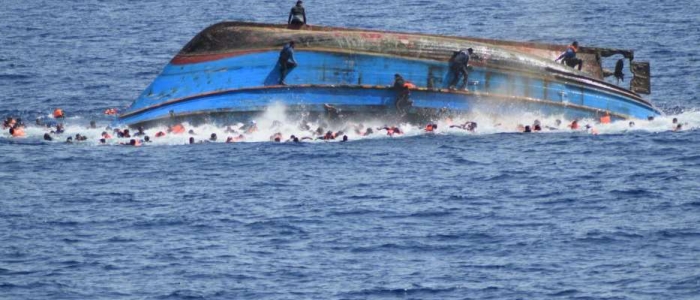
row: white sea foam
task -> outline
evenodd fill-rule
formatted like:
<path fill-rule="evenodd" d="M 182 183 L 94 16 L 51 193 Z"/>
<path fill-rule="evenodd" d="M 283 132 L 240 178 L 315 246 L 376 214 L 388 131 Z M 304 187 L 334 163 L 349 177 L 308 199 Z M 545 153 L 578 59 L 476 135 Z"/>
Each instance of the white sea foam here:
<path fill-rule="evenodd" d="M 424 130 L 425 124 L 391 124 L 381 120 L 376 120 L 360 123 L 350 121 L 338 124 L 329 125 L 322 121 L 304 122 L 311 130 L 304 130 L 299 117 L 288 114 L 284 106 L 278 104 L 272 106 L 264 113 L 254 119 L 258 130 L 254 132 L 245 133 L 245 127 L 249 125 L 241 122 L 230 126 L 238 133 L 226 133 L 227 128 L 211 124 L 192 126 L 187 123 L 183 124 L 187 131 L 191 130 L 195 133 L 174 134 L 168 133 L 163 137 L 154 137 L 158 131 L 168 132 L 166 126 L 150 128 L 145 131 L 152 141 L 149 145 L 177 145 L 188 144 L 191 136 L 197 142 L 210 142 L 210 134 L 217 134 L 217 143 L 225 143 L 228 137 L 235 137 L 242 133 L 245 139 L 239 142 L 270 142 L 273 134 L 281 133 L 283 142 L 289 140 L 292 134 L 299 138 L 308 138 L 302 142 L 320 143 L 341 141 L 343 135 L 347 135 L 350 141 L 365 139 L 398 138 L 429 134 L 476 135 L 519 132 L 519 124 L 532 126 L 535 120 L 539 120 L 544 130 L 540 134 L 556 133 L 561 134 L 623 134 L 635 132 L 672 132 L 676 126 L 671 122 L 675 117 L 682 126 L 682 131 L 700 129 L 700 111 L 693 110 L 674 115 L 658 117 L 653 120 L 622 120 L 607 124 L 600 124 L 597 120 L 589 119 L 579 120 L 580 130 L 572 130 L 567 126 L 572 122 L 560 116 L 542 116 L 530 113 L 517 116 L 495 116 L 485 113 L 475 112 L 452 119 L 446 118 L 434 121 L 439 127 L 434 133 L 428 133 Z M 65 120 L 65 132 L 59 135 L 51 134 L 54 143 L 64 142 L 70 136 L 75 144 L 99 145 L 102 132 L 106 131 L 114 137 L 107 140 L 107 145 L 129 144 L 130 139 L 141 139 L 145 137 L 116 138 L 116 133 L 106 129 L 108 124 L 97 124 L 97 128 L 90 129 L 87 121 L 79 116 Z M 29 124 L 25 130 L 26 138 L 11 138 L 8 129 L 3 130 L 0 138 L 20 140 L 43 140 L 44 133 L 48 133 L 54 128 L 46 128 Z M 332 141 L 324 141 L 314 132 L 321 126 L 324 133 L 328 131 L 343 131 L 342 135 Z M 450 128 L 450 125 L 462 124 L 468 121 L 476 122 L 478 126 L 474 133 L 458 128 Z M 398 126 L 404 134 L 390 136 L 383 130 L 377 129 L 386 126 Z M 80 142 L 75 141 L 75 134 L 86 136 L 88 140 Z M 364 137 L 365 128 L 372 128 L 375 133 Z M 557 119 L 562 121 L 560 125 L 556 125 Z M 132 136 L 137 130 L 130 129 Z M 591 129 L 586 130 L 586 125 L 590 125 Z M 634 122 L 634 126 L 630 126 L 630 122 Z"/>

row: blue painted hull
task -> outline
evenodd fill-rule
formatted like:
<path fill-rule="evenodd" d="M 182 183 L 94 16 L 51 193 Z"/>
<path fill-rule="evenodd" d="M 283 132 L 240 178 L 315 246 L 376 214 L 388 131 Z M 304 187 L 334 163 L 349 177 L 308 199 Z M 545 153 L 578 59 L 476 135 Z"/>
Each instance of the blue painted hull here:
<path fill-rule="evenodd" d="M 291 111 L 323 111 L 323 104 L 331 104 L 351 113 L 392 113 L 397 92 L 387 87 L 392 84 L 393 74 L 398 73 L 418 87 L 411 92 L 413 111 L 446 109 L 451 111 L 468 113 L 474 110 L 496 114 L 516 114 L 524 112 L 534 112 L 546 115 L 556 114 L 571 118 L 597 117 L 608 111 L 616 118 L 644 118 L 661 114 L 659 110 L 628 91 L 608 87 L 604 84 L 561 72 L 543 74 L 477 66 L 470 70 L 468 92 L 447 91 L 448 84 L 453 75 L 446 62 L 369 53 L 357 53 L 320 49 L 298 50 L 296 56 L 299 66 L 291 70 L 285 81 L 289 86 L 279 86 L 278 49 L 250 51 L 220 58 L 184 64 L 171 63 L 120 117 L 120 123 L 131 125 L 204 114 L 236 114 L 249 115 L 263 111 L 272 103 L 280 103 L 289 107 Z"/>

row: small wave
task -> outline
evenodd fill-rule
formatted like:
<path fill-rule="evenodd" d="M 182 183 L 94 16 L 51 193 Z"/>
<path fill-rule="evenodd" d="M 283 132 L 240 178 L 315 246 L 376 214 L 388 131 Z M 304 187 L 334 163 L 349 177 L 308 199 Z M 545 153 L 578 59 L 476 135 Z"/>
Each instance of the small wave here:
<path fill-rule="evenodd" d="M 449 216 L 453 213 L 449 211 L 423 211 L 421 212 L 417 212 L 409 215 L 409 217 L 420 218 L 436 218 Z"/>
<path fill-rule="evenodd" d="M 353 216 L 351 217 L 360 216 L 364 216 L 377 214 L 381 213 L 380 211 L 367 209 L 355 209 L 357 210 L 341 211 L 337 211 L 329 213 L 329 216 Z M 364 197 L 360 199 L 365 199 Z"/>
<path fill-rule="evenodd" d="M 657 193 L 645 189 L 639 188 L 635 188 L 637 189 L 632 189 L 620 190 L 616 189 L 609 192 L 618 197 L 654 197 L 658 195 Z"/>
<path fill-rule="evenodd" d="M 172 292 L 167 295 L 157 297 L 157 299 L 184 299 L 188 300 L 201 299 L 206 299 L 206 297 L 198 292 L 190 290 L 177 290 Z"/>
<path fill-rule="evenodd" d="M 341 298 L 346 297 L 353 297 L 362 296 L 371 298 L 376 297 L 411 296 L 409 297 L 426 296 L 433 296 L 445 293 L 451 293 L 457 290 L 455 287 L 439 288 L 415 287 L 411 288 L 389 288 L 379 287 L 377 288 L 369 289 L 353 292 L 343 293 Z"/>
<path fill-rule="evenodd" d="M 548 296 L 557 297 L 572 296 L 577 294 L 581 292 L 580 291 L 576 289 L 568 289 L 564 290 L 548 294 Z"/>
<path fill-rule="evenodd" d="M 16 80 L 27 79 L 31 78 L 31 76 L 18 74 L 0 74 L 0 80 Z"/>
<path fill-rule="evenodd" d="M 699 238 L 700 236 L 700 231 L 698 231 L 691 229 L 668 229 L 664 230 L 661 230 L 657 232 L 658 235 L 665 238 Z"/>

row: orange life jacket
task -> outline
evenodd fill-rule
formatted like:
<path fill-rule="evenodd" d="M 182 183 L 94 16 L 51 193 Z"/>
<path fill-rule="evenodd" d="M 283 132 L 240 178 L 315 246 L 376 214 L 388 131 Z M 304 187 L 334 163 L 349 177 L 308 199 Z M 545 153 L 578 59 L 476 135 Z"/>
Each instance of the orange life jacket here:
<path fill-rule="evenodd" d="M 406 88 L 416 88 L 416 85 L 410 82 L 405 82 L 403 86 Z"/>
<path fill-rule="evenodd" d="M 101 136 L 105 139 L 110 139 L 113 137 L 107 133 L 105 133 L 105 134 Z"/>
<path fill-rule="evenodd" d="M 64 118 L 64 114 L 62 110 L 63 109 L 57 108 L 59 109 L 55 109 L 53 113 L 54 118 Z"/>
<path fill-rule="evenodd" d="M 104 114 L 109 115 L 115 115 L 117 114 L 117 110 L 113 108 L 112 108 L 105 110 Z"/>
<path fill-rule="evenodd" d="M 183 125 L 179 124 L 172 126 L 171 129 L 172 133 L 177 134 L 181 134 L 185 132 L 185 129 Z"/>
<path fill-rule="evenodd" d="M 600 119 L 600 123 L 605 124 L 609 124 L 611 122 L 611 118 L 609 114 L 607 114 L 603 116 Z"/>
<path fill-rule="evenodd" d="M 25 133 L 23 129 L 18 127 L 13 130 L 12 136 L 15 137 L 24 137 L 25 135 Z"/>
<path fill-rule="evenodd" d="M 430 124 L 426 126 L 425 131 L 430 132 L 432 132 L 434 130 L 432 124 Z"/>
<path fill-rule="evenodd" d="M 578 129 L 579 127 L 577 122 L 575 121 L 573 122 L 572 122 L 570 126 L 572 130 Z"/>
<path fill-rule="evenodd" d="M 159 132 L 155 134 L 155 137 L 162 137 L 166 135 L 163 131 L 159 131 Z"/>

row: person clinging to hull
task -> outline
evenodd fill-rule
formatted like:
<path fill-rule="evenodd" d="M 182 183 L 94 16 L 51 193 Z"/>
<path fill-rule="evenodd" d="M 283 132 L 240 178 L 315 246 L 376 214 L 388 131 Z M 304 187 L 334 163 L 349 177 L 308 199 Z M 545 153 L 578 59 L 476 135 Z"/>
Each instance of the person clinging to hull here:
<path fill-rule="evenodd" d="M 468 81 L 468 64 L 470 56 L 474 53 L 472 48 L 468 48 L 466 51 L 462 50 L 454 52 L 452 56 L 449 61 L 450 69 L 453 75 L 453 77 L 450 83 L 449 88 L 450 90 L 454 90 L 460 77 L 462 77 L 462 81 L 463 89 L 466 90 Z"/>
<path fill-rule="evenodd" d="M 294 55 L 295 41 L 291 41 L 284 46 L 280 53 L 279 57 L 278 62 L 280 66 L 280 76 L 279 85 L 286 85 L 285 80 L 287 74 L 289 69 L 297 66 L 297 62 L 295 60 Z"/>
<path fill-rule="evenodd" d="M 305 12 L 305 8 L 303 6 L 303 1 L 299 0 L 296 4 L 291 10 L 288 17 L 288 25 L 299 26 L 301 26 L 307 24 L 307 20 Z"/>
<path fill-rule="evenodd" d="M 405 114 L 407 110 L 414 103 L 409 99 L 410 95 L 410 88 L 415 86 L 411 83 L 404 80 L 400 74 L 394 74 L 394 82 L 393 87 L 397 92 L 395 104 L 397 111 L 401 114 Z"/>
<path fill-rule="evenodd" d="M 578 66 L 579 72 L 582 68 L 583 61 L 575 56 L 578 51 L 578 42 L 574 41 L 571 45 L 568 46 L 566 51 L 559 56 L 555 61 L 556 62 L 563 58 L 562 62 L 568 66 L 574 68 Z"/>

